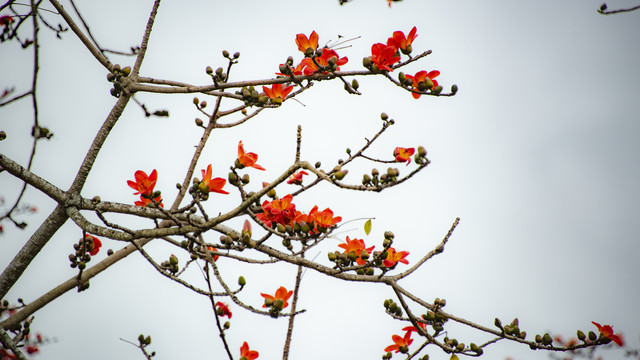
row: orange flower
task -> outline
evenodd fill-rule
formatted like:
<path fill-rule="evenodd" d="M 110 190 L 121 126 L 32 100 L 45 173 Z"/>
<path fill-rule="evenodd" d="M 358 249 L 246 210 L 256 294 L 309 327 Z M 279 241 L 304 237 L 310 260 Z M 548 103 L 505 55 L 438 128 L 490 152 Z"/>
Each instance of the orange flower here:
<path fill-rule="evenodd" d="M 615 335 L 611 326 L 610 325 L 606 325 L 602 326 L 598 323 L 597 323 L 593 321 L 592 322 L 598 329 L 601 335 L 602 336 L 611 340 L 615 342 L 618 346 L 623 346 L 623 341 L 620 335 Z"/>
<path fill-rule="evenodd" d="M 306 171 L 302 170 L 299 171 L 295 173 L 296 174 L 291 175 L 287 181 L 287 185 L 288 184 L 302 185 L 302 177 L 305 175 L 309 175 Z"/>
<path fill-rule="evenodd" d="M 259 355 L 258 351 L 252 350 L 250 350 L 247 342 L 245 341 L 241 347 L 240 349 L 240 353 L 241 357 L 240 360 L 253 360 L 259 357 Z"/>
<path fill-rule="evenodd" d="M 229 194 L 228 192 L 222 189 L 226 183 L 226 180 L 222 178 L 216 178 L 212 179 L 212 166 L 210 163 L 205 171 L 203 168 L 201 171 L 203 177 L 201 183 L 206 187 L 207 191 L 225 194 Z"/>
<path fill-rule="evenodd" d="M 383 261 L 383 265 L 386 267 L 391 267 L 395 266 L 397 262 L 400 262 L 404 264 L 409 264 L 408 260 L 404 259 L 409 255 L 409 252 L 405 251 L 396 252 L 396 250 L 392 247 L 390 247 L 387 251 L 387 258 Z"/>
<path fill-rule="evenodd" d="M 303 52 L 307 56 L 309 57 L 313 55 L 318 46 L 318 41 L 319 37 L 317 33 L 313 31 L 308 38 L 303 34 L 297 34 L 295 41 L 298 47 L 299 51 Z"/>
<path fill-rule="evenodd" d="M 412 43 L 417 36 L 416 31 L 417 33 L 417 28 L 414 26 L 411 30 L 407 38 L 402 31 L 398 31 L 394 32 L 392 37 L 388 38 L 387 43 L 388 46 L 393 46 L 396 50 L 396 51 L 400 50 L 403 54 L 407 55 L 411 53 L 412 49 L 411 47 Z"/>
<path fill-rule="evenodd" d="M 395 350 L 396 353 L 400 352 L 404 353 L 408 353 L 408 346 L 414 341 L 411 338 L 411 331 L 407 331 L 403 338 L 398 335 L 393 335 L 392 338 L 395 344 L 387 346 L 383 351 L 388 352 Z"/>
<path fill-rule="evenodd" d="M 417 73 L 413 76 L 409 75 L 404 75 L 409 79 L 413 80 L 413 89 L 417 91 L 424 91 L 435 88 L 438 84 L 437 80 L 433 80 L 441 73 L 439 71 L 435 70 L 430 72 L 425 71 L 421 71 Z M 416 93 L 412 91 L 412 96 L 416 99 L 420 98 L 421 94 Z"/>
<path fill-rule="evenodd" d="M 292 295 L 294 291 L 287 291 L 286 287 L 280 286 L 276 291 L 274 296 L 268 294 L 262 293 L 261 294 L 262 297 L 265 298 L 265 303 L 262 307 L 271 307 L 277 300 L 282 300 L 282 309 L 288 307 L 288 300 Z"/>
<path fill-rule="evenodd" d="M 394 70 L 390 66 L 399 61 L 400 61 L 400 56 L 397 56 L 397 51 L 395 47 L 386 45 L 381 43 L 373 44 L 371 50 L 372 52 L 372 62 L 376 65 L 379 70 L 386 70 L 390 72 Z"/>
<path fill-rule="evenodd" d="M 292 90 L 294 86 L 289 86 L 283 89 L 282 84 L 278 83 L 277 84 L 273 84 L 271 88 L 264 86 L 262 87 L 265 94 L 270 98 L 273 103 L 278 104 L 282 104 L 283 101 Z"/>
<path fill-rule="evenodd" d="M 292 195 L 289 194 L 280 199 L 276 199 L 270 202 L 265 200 L 262 205 L 263 213 L 256 214 L 256 217 L 260 220 L 265 223 L 266 226 L 271 227 L 273 223 L 285 225 L 291 225 L 296 215 L 296 211 L 295 206 L 292 202 Z"/>
<path fill-rule="evenodd" d="M 315 60 L 320 66 L 325 67 L 329 67 L 329 61 L 332 57 L 336 59 L 336 71 L 340 71 L 340 66 L 344 65 L 348 62 L 348 58 L 344 57 L 340 58 L 336 51 L 331 49 L 323 48 L 321 57 L 316 57 Z M 307 76 L 319 71 L 318 67 L 311 58 L 306 58 L 301 61 L 300 65 L 304 65 L 303 74 Z"/>
<path fill-rule="evenodd" d="M 414 332 L 412 331 L 418 332 L 418 330 L 413 326 L 408 326 L 404 328 L 401 330 L 408 332 Z M 426 330 L 426 328 L 427 324 L 422 322 L 417 322 L 418 326 L 424 330 Z"/>
<path fill-rule="evenodd" d="M 100 248 L 102 245 L 101 241 L 97 238 L 91 235 L 87 234 L 86 233 L 85 237 L 86 251 L 88 251 L 90 255 L 94 256 L 98 253 Z"/>
<path fill-rule="evenodd" d="M 217 252 L 218 250 L 217 248 L 210 246 L 207 247 L 207 248 L 209 251 L 213 251 Z M 217 261 L 217 260 L 219 257 L 219 255 L 213 255 L 213 261 Z"/>
<path fill-rule="evenodd" d="M 353 251 L 357 257 L 355 262 L 359 265 L 363 265 L 366 263 L 364 259 L 361 258 L 361 255 L 364 249 L 369 253 L 371 253 L 375 246 L 370 247 L 365 249 L 365 242 L 361 239 L 350 239 L 347 235 L 345 243 L 338 244 L 338 247 L 344 249 L 344 253 L 348 254 Z"/>
<path fill-rule="evenodd" d="M 333 218 L 334 212 L 328 208 L 327 208 L 321 212 L 319 211 L 317 206 L 314 206 L 309 213 L 309 217 L 315 221 L 316 226 L 323 228 L 329 228 L 341 221 L 343 219 L 339 216 Z"/>
<path fill-rule="evenodd" d="M 251 167 L 255 168 L 259 170 L 264 170 L 266 169 L 256 163 L 259 156 L 253 152 L 245 153 L 242 142 L 241 140 L 238 145 L 238 163 L 242 166 L 239 168 L 247 167 Z"/>
<path fill-rule="evenodd" d="M 157 179 L 157 171 L 154 169 L 149 176 L 144 172 L 140 170 L 136 171 L 134 175 L 136 182 L 129 180 L 127 182 L 128 186 L 137 191 L 134 195 L 142 194 L 143 195 L 152 195 Z"/>
<path fill-rule="evenodd" d="M 413 148 L 408 148 L 396 147 L 393 154 L 394 155 L 397 162 L 407 162 L 407 167 L 411 161 L 411 156 L 415 153 L 415 149 Z"/>
<path fill-rule="evenodd" d="M 141 194 L 140 201 L 136 201 L 135 200 L 134 205 L 143 207 L 147 206 L 153 202 L 147 197 L 145 197 L 142 195 Z M 161 196 L 159 196 L 154 199 L 156 203 L 158 203 L 160 207 L 164 208 L 164 204 L 162 202 Z"/>
<path fill-rule="evenodd" d="M 217 302 L 216 305 L 217 309 L 216 311 L 218 315 L 218 316 L 222 317 L 226 316 L 230 319 L 232 316 L 232 314 L 227 305 L 221 302 Z"/>

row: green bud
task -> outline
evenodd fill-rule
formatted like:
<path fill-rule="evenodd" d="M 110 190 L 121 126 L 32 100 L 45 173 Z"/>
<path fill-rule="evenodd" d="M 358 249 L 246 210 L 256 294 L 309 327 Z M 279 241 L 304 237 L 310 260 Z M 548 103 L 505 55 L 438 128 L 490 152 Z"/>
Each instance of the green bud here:
<path fill-rule="evenodd" d="M 357 90 L 359 88 L 359 84 L 357 80 L 355 79 L 353 79 L 351 85 L 354 90 Z"/>
<path fill-rule="evenodd" d="M 432 89 L 432 93 L 436 95 L 439 95 L 442 91 L 443 90 L 442 86 L 439 85 L 437 86 L 436 87 Z"/>
<path fill-rule="evenodd" d="M 201 118 L 196 118 L 195 120 L 195 124 L 199 127 L 203 127 L 203 120 L 199 119 Z"/>
<path fill-rule="evenodd" d="M 178 258 L 174 255 L 172 254 L 169 259 L 170 265 L 177 265 L 178 263 Z"/>
<path fill-rule="evenodd" d="M 370 68 L 372 65 L 372 58 L 370 57 L 367 57 L 363 58 L 363 66 L 367 68 Z"/>
<path fill-rule="evenodd" d="M 394 239 L 394 235 L 393 232 L 389 231 L 385 231 L 384 236 L 385 239 L 393 240 Z"/>
<path fill-rule="evenodd" d="M 122 74 L 126 77 L 130 75 L 131 71 L 132 70 L 130 66 L 128 66 L 122 69 Z"/>
<path fill-rule="evenodd" d="M 598 338 L 597 337 L 596 335 L 593 331 L 589 331 L 588 336 L 589 340 L 594 341 Z"/>
<path fill-rule="evenodd" d="M 452 94 L 456 94 L 458 91 L 458 86 L 455 84 L 454 83 L 451 87 L 451 92 Z"/>
<path fill-rule="evenodd" d="M 580 331 L 582 330 L 577 330 L 577 337 L 580 341 L 584 341 L 586 337 L 584 333 L 584 332 Z"/>
<path fill-rule="evenodd" d="M 193 103 L 196 105 L 198 105 L 200 102 L 198 98 L 196 97 L 193 98 Z"/>
<path fill-rule="evenodd" d="M 225 330 L 226 329 L 229 329 L 230 327 L 230 322 L 228 321 L 226 321 L 223 326 Z"/>
<path fill-rule="evenodd" d="M 233 55 L 234 60 L 235 59 L 239 58 L 240 54 L 239 52 L 235 52 Z"/>
<path fill-rule="evenodd" d="M 140 334 L 138 338 L 138 341 L 142 344 L 144 343 L 145 339 L 144 335 L 142 334 Z"/>
<path fill-rule="evenodd" d="M 553 341 L 553 340 L 549 334 L 547 333 L 546 332 L 542 338 L 542 343 L 547 346 L 551 345 Z"/>
<path fill-rule="evenodd" d="M 242 182 L 245 186 L 246 185 L 250 182 L 250 179 L 249 174 L 244 174 L 242 178 Z"/>

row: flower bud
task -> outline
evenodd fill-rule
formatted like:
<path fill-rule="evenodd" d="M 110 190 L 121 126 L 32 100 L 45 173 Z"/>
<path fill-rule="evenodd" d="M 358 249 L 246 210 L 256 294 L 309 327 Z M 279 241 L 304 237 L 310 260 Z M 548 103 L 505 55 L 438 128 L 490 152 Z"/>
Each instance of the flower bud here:
<path fill-rule="evenodd" d="M 359 88 L 359 84 L 357 80 L 355 79 L 353 79 L 351 85 L 354 90 L 357 90 Z"/>
<path fill-rule="evenodd" d="M 229 329 L 230 327 L 230 322 L 228 321 L 226 321 L 223 326 L 225 330 L 226 329 Z"/>
<path fill-rule="evenodd" d="M 451 87 L 451 92 L 452 94 L 456 94 L 458 90 L 458 88 L 457 84 L 453 84 Z"/>
<path fill-rule="evenodd" d="M 235 59 L 239 58 L 240 54 L 239 52 L 235 52 L 233 55 L 234 60 Z"/>
<path fill-rule="evenodd" d="M 130 75 L 131 71 L 132 70 L 130 66 L 126 66 L 126 67 L 122 69 L 122 75 L 126 77 Z"/>
<path fill-rule="evenodd" d="M 442 91 L 443 90 L 442 86 L 439 85 L 437 86 L 436 87 L 432 89 L 432 93 L 436 95 L 439 95 Z"/>
<path fill-rule="evenodd" d="M 584 332 L 580 331 L 582 330 L 577 330 L 577 337 L 580 341 L 584 341 L 586 337 L 584 333 Z"/>
<path fill-rule="evenodd" d="M 393 240 L 394 239 L 394 235 L 393 232 L 389 231 L 385 231 L 384 236 L 385 239 Z"/>
<path fill-rule="evenodd" d="M 370 68 L 372 64 L 372 58 L 370 57 L 367 57 L 363 58 L 363 66 L 367 68 Z"/>
<path fill-rule="evenodd" d="M 198 101 L 200 100 L 196 97 L 193 98 L 193 103 L 196 105 L 198 105 L 200 101 Z"/>
<path fill-rule="evenodd" d="M 238 285 L 241 286 L 241 287 L 246 285 L 246 281 L 244 277 L 242 276 L 241 275 L 238 279 Z"/>
<path fill-rule="evenodd" d="M 542 338 L 542 343 L 547 346 L 551 345 L 553 340 L 549 334 L 547 333 L 546 332 Z"/>
<path fill-rule="evenodd" d="M 176 256 L 172 254 L 169 259 L 170 266 L 171 265 L 177 265 L 178 263 L 178 258 Z"/>
<path fill-rule="evenodd" d="M 212 75 L 213 74 L 213 70 L 211 66 L 207 66 L 205 70 L 208 75 Z"/>
<path fill-rule="evenodd" d="M 203 127 L 203 120 L 199 119 L 201 118 L 196 118 L 195 120 L 195 124 L 199 127 Z"/>
<path fill-rule="evenodd" d="M 246 185 L 250 182 L 250 179 L 249 174 L 244 174 L 242 178 L 242 182 L 245 186 Z"/>
<path fill-rule="evenodd" d="M 229 52 L 227 50 L 223 50 L 222 53 L 223 57 L 228 58 L 229 56 Z"/>
<path fill-rule="evenodd" d="M 594 341 L 598 338 L 597 337 L 596 335 L 593 331 L 589 331 L 588 336 L 589 340 Z"/>

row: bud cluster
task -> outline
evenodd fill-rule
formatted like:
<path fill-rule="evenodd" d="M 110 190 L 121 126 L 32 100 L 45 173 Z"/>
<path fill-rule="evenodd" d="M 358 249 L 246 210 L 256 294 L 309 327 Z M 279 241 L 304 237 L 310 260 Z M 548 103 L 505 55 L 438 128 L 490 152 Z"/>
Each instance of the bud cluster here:
<path fill-rule="evenodd" d="M 113 83 L 113 87 L 110 91 L 111 95 L 117 98 L 119 98 L 122 92 L 123 88 L 121 83 L 122 79 L 128 77 L 131 72 L 131 67 L 128 66 L 123 68 L 118 64 L 115 64 L 112 69 L 112 72 L 107 75 L 107 80 L 112 83 Z"/>
<path fill-rule="evenodd" d="M 392 299 L 385 299 L 383 303 L 384 306 L 386 311 L 387 312 L 398 317 L 402 316 L 403 312 L 401 306 L 400 306 Z"/>
<path fill-rule="evenodd" d="M 173 254 L 170 254 L 169 260 L 161 262 L 161 267 L 175 275 L 179 270 L 179 261 L 177 257 Z"/>
<path fill-rule="evenodd" d="M 241 90 L 234 92 L 238 95 L 242 96 L 242 100 L 244 101 L 245 105 L 249 106 L 253 105 L 262 106 L 266 105 L 269 99 L 265 94 L 261 94 L 257 91 L 254 86 L 250 86 L 246 87 L 242 87 Z"/>
<path fill-rule="evenodd" d="M 396 182 L 400 174 L 399 169 L 389 167 L 386 172 L 381 175 L 378 169 L 374 168 L 371 171 L 371 175 L 367 174 L 363 174 L 362 184 L 365 186 L 375 186 L 392 183 Z"/>

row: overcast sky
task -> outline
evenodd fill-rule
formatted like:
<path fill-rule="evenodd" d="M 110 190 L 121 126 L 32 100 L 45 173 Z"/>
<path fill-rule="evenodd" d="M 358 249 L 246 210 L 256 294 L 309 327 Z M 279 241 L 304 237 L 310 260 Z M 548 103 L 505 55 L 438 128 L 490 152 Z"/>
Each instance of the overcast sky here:
<path fill-rule="evenodd" d="M 384 230 L 396 233 L 395 248 L 409 251 L 412 264 L 442 240 L 456 216 L 462 219 L 445 252 L 400 284 L 427 300 L 447 298 L 446 311 L 491 327 L 496 316 L 507 322 L 517 316 L 529 336 L 550 331 L 569 337 L 578 329 L 595 330 L 590 321 L 614 325 L 632 348 L 640 347 L 639 233 L 640 127 L 640 12 L 608 16 L 596 13 L 601 1 L 539 1 L 519 2 L 500 0 L 476 2 L 406 0 L 389 8 L 384 0 L 356 0 L 342 7 L 335 1 L 217 1 L 166 2 L 161 5 L 141 75 L 202 85 L 210 84 L 204 68 L 224 66 L 221 50 L 240 51 L 240 63 L 231 70 L 231 81 L 271 78 L 289 54 L 300 60 L 294 34 L 317 31 L 322 45 L 339 37 L 360 37 L 338 53 L 350 59 L 344 70 L 359 70 L 373 43 L 384 42 L 395 30 L 419 29 L 413 53 L 431 49 L 434 53 L 404 71 L 440 70 L 439 82 L 446 89 L 457 83 L 461 91 L 453 98 L 422 97 L 418 101 L 380 76 L 360 80 L 362 96 L 347 95 L 338 81 L 320 83 L 278 110 L 266 111 L 242 127 L 214 132 L 197 169 L 213 163 L 214 175 L 224 177 L 235 158 L 237 142 L 242 139 L 247 150 L 256 152 L 265 172 L 249 171 L 254 189 L 278 176 L 292 162 L 297 124 L 303 125 L 302 159 L 329 167 L 381 128 L 380 113 L 386 112 L 397 121 L 368 154 L 389 159 L 394 148 L 425 146 L 432 164 L 402 186 L 377 194 L 352 193 L 323 186 L 300 196 L 295 202 L 300 210 L 330 207 L 345 220 L 375 216 L 371 236 L 364 235 L 361 222 L 350 223 L 318 249 L 317 261 L 327 264 L 326 255 L 348 234 L 380 247 Z M 58 341 L 41 349 L 40 358 L 142 359 L 138 351 L 118 338 L 135 341 L 139 333 L 151 334 L 158 359 L 220 357 L 221 348 L 208 300 L 160 276 L 136 253 L 93 280 L 89 292 L 69 292 L 37 313 L 33 328 Z M 96 132 L 114 103 L 105 71 L 69 32 L 60 40 L 43 27 L 39 98 L 41 125 L 50 127 L 56 136 L 39 144 L 33 172 L 67 190 Z M 138 95 L 149 109 L 169 109 L 170 118 L 145 118 L 141 110 L 131 103 L 105 145 L 82 193 L 87 198 L 98 194 L 105 200 L 132 203 L 136 200 L 126 183 L 136 170 L 159 170 L 158 188 L 170 204 L 201 132 L 192 122 L 198 115 L 191 102 L 192 96 Z M 296 318 L 292 359 L 360 358 L 377 359 L 405 325 L 386 316 L 381 302 L 393 296 L 389 288 L 335 281 L 308 270 L 302 283 L 300 306 L 309 311 Z M 104 47 L 124 50 L 139 43 L 152 2 L 77 2 L 96 37 Z M 66 259 L 81 233 L 70 220 L 47 245 L 7 297 L 29 302 L 75 274 Z M 286 331 L 286 319 L 257 318 L 233 305 L 232 329 L 226 334 L 235 356 L 245 340 L 266 359 L 279 358 Z M 241 273 L 248 282 L 241 299 L 257 308 L 262 302 L 259 292 L 274 292 L 278 286 L 294 287 L 295 268 L 288 266 L 245 267 L 221 258 L 221 272 L 231 284 Z M 0 128 L 10 136 L 0 144 L 0 152 L 26 165 L 31 124 L 29 100 L 0 109 Z M 0 236 L 0 269 L 4 267 L 56 204 L 30 188 L 25 200 L 38 206 L 39 214 L 24 218 L 30 226 L 23 232 L 4 222 L 5 234 Z M 32 54 L 5 42 L 0 55 L 0 87 L 15 86 L 18 93 L 29 88 Z M 488 359 L 545 359 L 549 354 L 524 347 L 498 343 L 484 351 Z M 214 195 L 207 205 L 211 213 L 231 209 L 239 197 L 228 186 L 231 196 Z M 468 342 L 482 343 L 487 337 L 450 325 L 449 336 Z M 0 175 L 0 193 L 10 204 L 18 186 L 9 174 Z M 346 178 L 356 185 L 372 165 L 358 161 Z M 147 249 L 161 261 L 177 249 L 151 243 Z M 432 359 L 449 359 L 435 348 L 428 351 Z M 132 66 L 132 58 L 112 57 L 113 62 Z M 622 351 L 609 351 L 605 359 L 623 359 Z M 609 3 L 610 8 L 636 5 L 623 0 Z M 285 184 L 277 190 L 281 196 L 296 189 Z M 105 248 L 117 249 L 123 244 L 105 240 Z M 113 217 L 128 225 L 153 226 Z M 188 276 L 202 285 L 197 269 Z M 403 174 L 414 167 L 397 166 Z"/>

